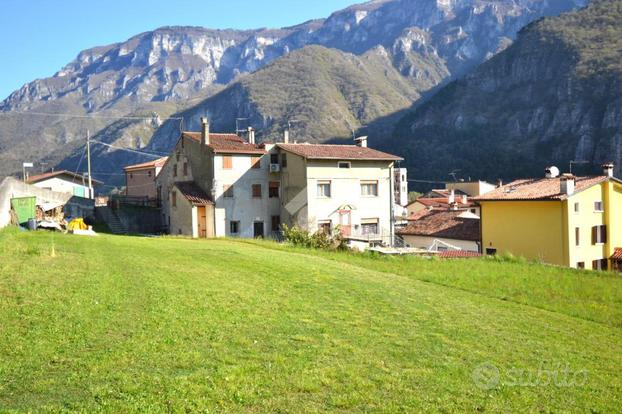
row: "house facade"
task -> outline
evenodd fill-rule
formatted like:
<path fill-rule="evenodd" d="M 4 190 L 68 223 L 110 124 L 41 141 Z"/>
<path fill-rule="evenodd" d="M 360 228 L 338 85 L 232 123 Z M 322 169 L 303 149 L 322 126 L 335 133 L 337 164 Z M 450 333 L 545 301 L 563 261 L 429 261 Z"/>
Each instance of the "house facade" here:
<path fill-rule="evenodd" d="M 548 169 L 546 178 L 517 180 L 475 199 L 481 204 L 482 240 L 484 252 L 490 254 L 510 252 L 531 259 L 568 267 L 601 270 L 613 269 L 617 267 L 616 252 L 622 245 L 622 181 L 613 177 L 613 164 L 603 165 L 604 173 L 600 176 L 577 177 L 567 174 L 559 176 L 556 168 Z"/>
<path fill-rule="evenodd" d="M 30 176 L 26 181 L 27 183 L 35 186 L 57 192 L 65 193 L 69 193 L 74 196 L 91 199 L 94 198 L 94 190 L 89 188 L 87 177 L 65 170 L 60 171 L 51 172 Z M 98 186 L 104 183 L 97 180 L 93 179 L 91 181 L 94 186 Z"/>
<path fill-rule="evenodd" d="M 156 179 L 167 159 L 167 156 L 153 161 L 132 165 L 124 167 L 124 171 L 126 184 L 125 196 L 129 197 L 134 197 L 152 200 L 157 198 Z"/>
<path fill-rule="evenodd" d="M 350 237 L 391 232 L 391 215 L 393 204 L 393 162 L 400 158 L 359 145 L 322 145 L 281 143 L 277 144 L 256 144 L 253 130 L 249 129 L 244 138 L 234 134 L 214 134 L 209 131 L 209 124 L 204 119 L 201 133 L 184 131 L 156 180 L 156 192 L 161 195 L 164 222 L 169 228 L 170 233 L 206 237 L 266 237 L 279 232 L 282 224 L 295 225 L 313 232 L 320 230 L 332 233 L 337 226 Z M 179 188 L 178 183 L 193 187 L 193 192 L 200 196 L 189 206 L 187 194 Z M 202 224 L 200 206 L 205 206 L 207 225 Z M 210 230 L 202 234 L 198 228 L 203 225 Z"/>

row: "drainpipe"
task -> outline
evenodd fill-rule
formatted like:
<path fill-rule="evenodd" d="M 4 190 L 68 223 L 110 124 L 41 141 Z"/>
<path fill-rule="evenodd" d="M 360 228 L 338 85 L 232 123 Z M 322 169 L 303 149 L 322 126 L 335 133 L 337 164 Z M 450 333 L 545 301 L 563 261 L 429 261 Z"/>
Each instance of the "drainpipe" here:
<path fill-rule="evenodd" d="M 390 247 L 394 247 L 394 191 L 393 184 L 394 178 L 393 167 L 394 163 L 392 162 L 389 166 L 389 183 L 390 189 L 389 193 L 390 201 L 390 215 L 389 219 L 390 241 Z"/>

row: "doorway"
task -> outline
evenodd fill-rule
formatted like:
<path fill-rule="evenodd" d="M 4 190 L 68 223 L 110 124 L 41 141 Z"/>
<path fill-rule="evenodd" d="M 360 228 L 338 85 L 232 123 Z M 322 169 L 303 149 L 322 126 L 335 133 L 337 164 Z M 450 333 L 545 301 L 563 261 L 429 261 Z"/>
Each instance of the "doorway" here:
<path fill-rule="evenodd" d="M 351 210 L 342 210 L 340 211 L 339 212 L 339 223 L 341 230 L 341 235 L 347 237 L 351 235 L 351 226 L 352 228 L 351 219 Z"/>
<path fill-rule="evenodd" d="M 264 223 L 262 222 L 254 222 L 253 227 L 253 237 L 256 238 L 264 238 Z"/>
<path fill-rule="evenodd" d="M 206 207 L 204 206 L 197 206 L 198 225 L 198 229 L 199 237 L 202 238 L 207 238 L 207 220 Z"/>

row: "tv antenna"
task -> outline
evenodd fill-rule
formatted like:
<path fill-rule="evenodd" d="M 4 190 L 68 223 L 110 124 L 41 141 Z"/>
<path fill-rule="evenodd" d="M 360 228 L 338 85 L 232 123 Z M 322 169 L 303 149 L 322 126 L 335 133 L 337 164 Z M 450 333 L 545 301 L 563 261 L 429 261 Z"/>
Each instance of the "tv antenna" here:
<path fill-rule="evenodd" d="M 457 182 L 457 173 L 461 171 L 460 169 L 456 169 L 454 170 L 447 175 L 451 176 L 453 178 L 454 182 Z"/>
<path fill-rule="evenodd" d="M 245 118 L 236 118 L 236 134 L 238 134 L 242 132 L 246 132 L 246 130 L 244 129 L 240 129 L 239 126 L 240 121 L 246 121 L 250 119 L 247 117 Z"/>
<path fill-rule="evenodd" d="M 569 164 L 569 173 L 572 174 L 573 165 L 585 164 L 589 164 L 590 162 L 586 160 L 571 160 Z"/>

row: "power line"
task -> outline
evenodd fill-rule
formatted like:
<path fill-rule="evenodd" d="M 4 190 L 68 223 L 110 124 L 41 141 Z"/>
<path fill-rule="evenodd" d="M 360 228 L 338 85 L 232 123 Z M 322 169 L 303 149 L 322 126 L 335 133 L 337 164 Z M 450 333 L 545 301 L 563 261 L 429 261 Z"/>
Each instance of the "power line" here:
<path fill-rule="evenodd" d="M 73 118 L 87 118 L 97 119 L 138 120 L 152 120 L 157 117 L 151 116 L 128 116 L 86 115 L 67 114 L 59 113 L 30 112 L 16 111 L 12 111 L 10 112 L 0 112 L 0 115 L 8 116 L 9 115 L 24 115 L 47 116 L 53 116 Z M 166 118 L 158 118 L 161 120 L 182 120 L 184 117 L 168 117 Z"/>
<path fill-rule="evenodd" d="M 109 144 L 99 141 L 95 140 L 91 140 L 91 142 L 115 149 L 120 150 L 131 152 L 143 155 L 157 157 L 155 158 L 159 158 L 169 155 L 161 153 L 159 154 L 146 152 L 127 148 L 120 147 Z"/>

